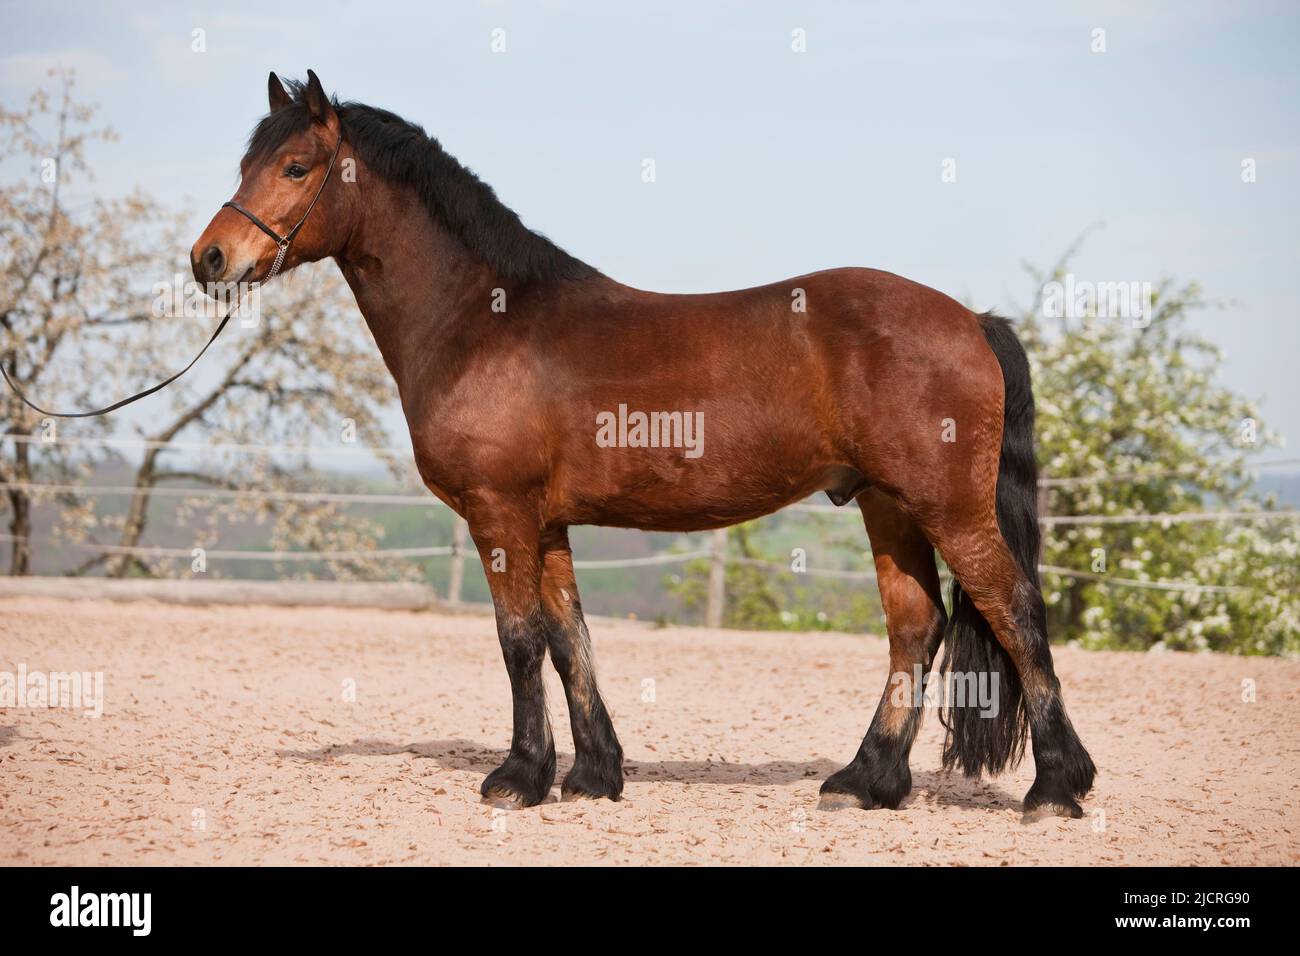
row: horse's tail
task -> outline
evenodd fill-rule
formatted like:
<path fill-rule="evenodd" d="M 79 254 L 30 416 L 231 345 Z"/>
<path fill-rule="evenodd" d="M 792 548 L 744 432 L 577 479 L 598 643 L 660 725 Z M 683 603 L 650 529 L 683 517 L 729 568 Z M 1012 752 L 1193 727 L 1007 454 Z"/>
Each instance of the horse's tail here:
<path fill-rule="evenodd" d="M 1018 763 L 1026 748 L 1027 720 L 1019 677 L 1014 664 L 971 599 L 954 578 L 951 588 L 953 609 L 945 636 L 945 653 L 941 671 L 997 676 L 998 706 L 996 716 L 984 716 L 979 708 L 958 705 L 951 693 L 941 719 L 947 731 L 943 755 L 944 768 L 959 766 L 971 777 L 986 769 L 992 775 Z M 1004 382 L 1004 423 L 996 492 L 996 511 L 1001 532 L 1014 557 L 1036 592 L 1041 589 L 1038 568 L 1040 541 L 1037 508 L 1037 468 L 1034 447 L 1034 407 L 1028 359 L 1009 321 L 990 313 L 978 317 L 985 337 L 1000 364 Z"/>

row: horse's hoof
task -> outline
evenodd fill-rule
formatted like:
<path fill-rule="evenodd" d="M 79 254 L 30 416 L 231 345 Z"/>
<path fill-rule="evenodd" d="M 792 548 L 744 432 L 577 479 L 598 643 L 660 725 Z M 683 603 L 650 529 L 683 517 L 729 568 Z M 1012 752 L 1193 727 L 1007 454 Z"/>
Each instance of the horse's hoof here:
<path fill-rule="evenodd" d="M 1079 803 L 1059 784 L 1036 781 L 1024 798 L 1023 807 L 1022 824 L 1031 824 L 1053 817 L 1060 817 L 1076 819 L 1082 818 L 1083 811 Z"/>
<path fill-rule="evenodd" d="M 561 797 L 561 802 L 568 803 L 573 803 L 586 801 L 590 802 L 594 802 L 607 799 L 612 802 L 621 802 L 621 797 L 616 795 L 605 793 L 594 793 L 578 790 L 562 790 Z"/>
<path fill-rule="evenodd" d="M 1020 822 L 1024 825 L 1031 825 L 1053 817 L 1072 818 L 1081 818 L 1083 814 L 1080 805 L 1042 804 L 1032 809 L 1024 811 Z"/>
<path fill-rule="evenodd" d="M 897 809 L 911 789 L 911 775 L 905 764 L 882 774 L 859 761 L 855 761 L 829 777 L 823 784 L 820 791 L 819 809 L 832 810 L 851 808 L 870 810 L 881 808 Z"/>
<path fill-rule="evenodd" d="M 1052 817 L 1060 817 L 1074 819 L 1079 819 L 1084 815 L 1080 804 L 1071 798 L 1067 797 L 1063 799 L 1042 801 L 1031 804 L 1027 798 L 1020 823 L 1027 825 L 1033 824 Z"/>
<path fill-rule="evenodd" d="M 514 757 L 510 758 L 486 777 L 480 788 L 480 793 L 485 803 L 507 809 L 518 809 L 545 803 L 550 794 L 554 773 L 553 763 L 536 767 Z"/>
<path fill-rule="evenodd" d="M 554 796 L 548 792 L 537 800 L 530 800 L 516 793 L 505 791 L 496 790 L 481 797 L 480 803 L 495 809 L 516 810 L 556 802 Z"/>
<path fill-rule="evenodd" d="M 505 791 L 495 790 L 481 796 L 481 803 L 495 809 L 514 810 L 526 808 L 530 804 L 518 794 Z"/>
<path fill-rule="evenodd" d="M 561 798 L 565 803 L 585 799 L 596 800 L 607 798 L 616 802 L 620 800 L 623 787 L 622 754 L 618 752 L 607 759 L 598 761 L 579 760 L 566 776 L 561 787 Z"/>
<path fill-rule="evenodd" d="M 835 811 L 847 809 L 869 809 L 861 799 L 855 795 L 841 792 L 825 792 L 820 795 L 817 809 L 821 811 Z"/>

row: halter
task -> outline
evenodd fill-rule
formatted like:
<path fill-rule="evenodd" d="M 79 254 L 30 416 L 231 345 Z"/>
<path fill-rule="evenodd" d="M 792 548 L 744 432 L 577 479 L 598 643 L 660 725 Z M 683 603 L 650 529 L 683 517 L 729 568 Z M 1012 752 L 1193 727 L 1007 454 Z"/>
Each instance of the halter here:
<path fill-rule="evenodd" d="M 105 407 L 90 411 L 67 413 L 50 411 L 39 406 L 27 398 L 11 378 L 0 360 L 0 376 L 19 399 L 27 406 L 43 415 L 59 418 L 85 418 L 107 414 L 155 393 L 179 379 L 194 366 L 222 332 L 239 306 L 238 289 L 234 302 L 222 318 L 209 339 L 191 361 L 178 372 L 160 383 Z M 321 196 L 329 180 L 344 138 L 341 131 L 323 179 L 305 212 L 294 227 L 285 235 L 278 234 L 260 218 L 236 202 L 228 200 L 221 208 L 230 207 L 243 215 L 275 241 L 278 248 L 274 262 L 262 282 L 267 282 L 279 273 L 293 240 L 305 223 Z"/>
<path fill-rule="evenodd" d="M 321 183 L 306 210 L 295 226 L 286 234 L 282 236 L 251 211 L 233 200 L 225 202 L 221 208 L 230 207 L 244 216 L 276 242 L 278 249 L 275 259 L 269 271 L 262 281 L 268 281 L 279 272 L 292 242 L 307 220 L 328 183 L 344 138 L 340 134 Z"/>

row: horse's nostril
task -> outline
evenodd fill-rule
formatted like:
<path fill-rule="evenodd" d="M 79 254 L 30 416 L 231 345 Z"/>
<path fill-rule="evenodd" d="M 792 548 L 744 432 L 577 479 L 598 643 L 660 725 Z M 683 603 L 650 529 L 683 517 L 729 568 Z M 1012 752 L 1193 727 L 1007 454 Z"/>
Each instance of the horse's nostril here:
<path fill-rule="evenodd" d="M 209 279 L 216 279 L 224 270 L 225 261 L 223 253 L 217 245 L 212 245 L 203 253 L 202 261 Z"/>

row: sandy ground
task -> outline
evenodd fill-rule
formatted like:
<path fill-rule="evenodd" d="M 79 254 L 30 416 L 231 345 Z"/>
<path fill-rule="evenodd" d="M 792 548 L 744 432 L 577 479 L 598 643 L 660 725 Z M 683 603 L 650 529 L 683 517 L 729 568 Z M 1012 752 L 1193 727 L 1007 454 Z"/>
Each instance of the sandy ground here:
<path fill-rule="evenodd" d="M 851 757 L 875 705 L 888 666 L 885 640 L 838 634 L 791 635 L 652 628 L 628 622 L 592 621 L 602 685 L 626 750 L 628 778 L 624 802 L 551 803 L 523 811 L 492 810 L 477 800 L 481 777 L 502 759 L 509 737 L 508 685 L 489 618 L 356 609 L 210 608 L 13 598 L 0 601 L 0 671 L 103 671 L 105 704 L 100 719 L 63 709 L 0 709 L 0 864 L 941 864 L 1295 864 L 1300 858 L 1300 663 L 1256 658 L 1056 652 L 1069 709 L 1101 772 L 1083 820 L 1020 824 L 1019 801 L 1032 779 L 1032 758 L 1008 776 L 975 782 L 939 770 L 941 727 L 929 714 L 913 753 L 914 792 L 900 811 L 816 811 L 819 782 Z M 558 681 L 550 680 L 561 776 L 572 761 L 571 738 Z M 1246 679 L 1255 684 L 1256 701 L 1241 699 Z"/>

